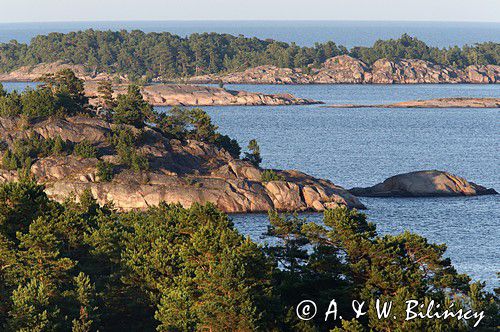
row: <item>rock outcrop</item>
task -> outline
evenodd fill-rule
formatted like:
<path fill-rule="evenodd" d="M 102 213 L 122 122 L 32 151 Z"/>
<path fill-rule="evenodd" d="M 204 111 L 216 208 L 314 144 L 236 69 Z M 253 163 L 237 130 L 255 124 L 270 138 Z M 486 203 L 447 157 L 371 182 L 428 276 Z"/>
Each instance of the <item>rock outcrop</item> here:
<path fill-rule="evenodd" d="M 190 82 L 204 84 L 221 82 L 233 84 L 241 84 L 239 83 L 248 84 L 307 84 L 312 83 L 310 75 L 306 74 L 301 68 L 282 68 L 270 65 L 265 65 L 247 69 L 245 71 L 230 73 L 226 75 L 222 75 L 210 74 L 193 77 L 189 79 Z"/>
<path fill-rule="evenodd" d="M 390 104 L 351 104 L 329 105 L 324 107 L 333 108 L 500 108 L 500 98 L 480 98 L 458 97 L 454 97 L 450 98 L 442 98 L 426 100 L 418 100 L 401 102 Z"/>
<path fill-rule="evenodd" d="M 76 117 L 63 118 L 37 119 L 28 125 L 18 118 L 0 118 L 0 139 L 4 145 L 11 146 L 16 139 L 25 138 L 31 135 L 39 135 L 45 138 L 52 138 L 59 136 L 65 141 L 75 143 L 85 140 L 97 147 L 102 159 L 115 165 L 115 174 L 111 182 L 100 181 L 97 172 L 97 158 L 83 158 L 73 155 L 44 157 L 36 160 L 32 166 L 31 171 L 41 183 L 46 184 L 46 191 L 51 198 L 61 201 L 73 194 L 78 195 L 88 188 L 101 204 L 112 202 L 119 210 L 142 209 L 155 205 L 162 201 L 190 206 L 194 203 L 204 203 L 211 202 L 225 212 L 265 212 L 271 209 L 286 211 L 304 210 L 318 211 L 339 205 L 345 205 L 351 208 L 365 208 L 353 194 L 327 180 L 318 179 L 298 171 L 283 171 L 275 170 L 284 180 L 263 183 L 261 179 L 262 170 L 248 162 L 234 158 L 223 149 L 219 149 L 213 145 L 193 140 L 183 141 L 168 138 L 153 128 L 145 127 L 141 132 L 141 138 L 137 151 L 147 157 L 150 165 L 149 170 L 138 173 L 128 169 L 119 163 L 119 159 L 107 138 L 114 125 L 100 118 Z M 17 179 L 17 172 L 0 169 L 0 182 L 11 181 Z M 138 129 L 130 127 L 133 132 L 139 133 Z"/>
<path fill-rule="evenodd" d="M 224 83 L 237 84 L 372 84 L 409 84 L 432 83 L 467 83 L 490 84 L 500 82 L 500 65 L 473 65 L 460 69 L 440 65 L 427 61 L 415 59 L 403 59 L 395 61 L 383 58 L 376 61 L 370 66 L 359 60 L 347 55 L 341 55 L 326 60 L 319 68 L 309 67 L 305 70 L 300 68 L 282 68 L 270 65 L 265 65 L 247 69 L 243 71 L 225 74 L 210 74 L 191 77 L 186 80 L 194 84 Z M 33 66 L 25 66 L 8 73 L 0 73 L 0 81 L 33 81 L 47 73 L 52 73 L 64 68 L 70 68 L 81 78 L 88 82 L 107 80 L 128 82 L 128 77 L 98 71 L 80 65 L 68 64 L 61 61 L 51 63 L 43 63 Z M 159 77 L 153 81 L 162 81 Z"/>
<path fill-rule="evenodd" d="M 468 196 L 498 194 L 494 189 L 489 189 L 466 180 L 450 173 L 436 170 L 429 170 L 427 171 L 420 171 L 407 173 L 394 176 L 387 179 L 383 182 L 371 187 L 363 188 L 355 188 L 348 190 L 353 194 L 358 196 L 373 197 L 428 197 L 451 196 Z"/>
<path fill-rule="evenodd" d="M 371 84 L 410 84 L 433 83 L 500 83 L 500 66 L 494 65 L 487 65 L 481 66 L 475 65 L 469 66 L 464 69 L 459 69 L 438 65 L 427 61 L 415 59 L 405 59 L 394 61 L 387 59 L 379 59 L 370 66 L 359 60 L 346 55 L 342 55 L 331 58 L 324 62 L 320 68 L 311 68 L 306 72 L 301 69 L 280 68 L 272 66 L 262 66 L 248 69 L 242 72 L 231 73 L 226 75 L 204 75 L 191 78 L 190 82 L 203 83 L 209 83 L 220 82 L 240 84 L 336 84 L 340 83 Z"/>
<path fill-rule="evenodd" d="M 57 61 L 52 63 L 42 63 L 32 66 L 24 66 L 8 73 L 0 73 L 0 81 L 24 82 L 29 81 L 35 81 L 45 74 L 54 73 L 63 69 L 71 69 L 80 78 L 86 81 L 117 80 L 115 79 L 127 81 L 127 77 L 115 74 L 111 74 L 95 71 L 97 70 L 92 70 L 82 65 L 69 64 L 62 61 Z"/>
<path fill-rule="evenodd" d="M 270 106 L 289 105 L 299 105 L 318 104 L 322 102 L 296 97 L 290 94 L 267 94 L 251 92 L 229 90 L 222 88 L 205 86 L 180 84 L 154 84 L 142 87 L 142 93 L 145 100 L 152 105 L 157 106 L 228 106 L 232 105 L 245 106 L 261 106 L 266 105 Z M 85 87 L 86 94 L 91 97 L 97 96 L 97 83 L 90 82 L 86 82 Z M 114 85 L 115 96 L 119 93 L 126 93 L 127 85 Z"/>
<path fill-rule="evenodd" d="M 366 64 L 359 60 L 346 55 L 342 55 L 327 60 L 323 65 L 321 69 L 317 70 L 315 74 L 312 74 L 311 83 L 320 83 L 324 84 L 333 83 L 345 83 L 354 84 L 371 82 L 372 78 L 369 67 Z"/>

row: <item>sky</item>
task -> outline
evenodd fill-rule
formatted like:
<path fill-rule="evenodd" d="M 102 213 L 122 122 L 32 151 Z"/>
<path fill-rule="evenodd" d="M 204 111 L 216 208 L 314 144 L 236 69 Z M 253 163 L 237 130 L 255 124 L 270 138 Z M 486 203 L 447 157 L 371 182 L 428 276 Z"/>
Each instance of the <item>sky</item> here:
<path fill-rule="evenodd" d="M 92 21 L 155 20 L 362 20 L 385 21 L 439 21 L 500 22 L 500 0 L 244 0 L 81 0 L 1 0 L 0 23 L 21 22 Z"/>

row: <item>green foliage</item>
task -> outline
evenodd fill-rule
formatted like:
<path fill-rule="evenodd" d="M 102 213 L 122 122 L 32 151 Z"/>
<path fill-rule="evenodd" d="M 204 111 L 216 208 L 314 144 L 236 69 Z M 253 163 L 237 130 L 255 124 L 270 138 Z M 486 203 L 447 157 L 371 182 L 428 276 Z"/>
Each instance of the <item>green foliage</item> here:
<path fill-rule="evenodd" d="M 225 150 L 234 158 L 240 159 L 241 149 L 236 139 L 231 139 L 229 136 L 220 134 L 216 134 L 217 136 L 214 141 L 214 144 L 218 147 Z"/>
<path fill-rule="evenodd" d="M 32 164 L 37 158 L 46 157 L 56 153 L 62 153 L 65 148 L 64 146 L 62 152 L 59 152 L 55 144 L 58 140 L 49 139 L 45 139 L 41 136 L 33 132 L 29 133 L 28 137 L 15 140 L 12 145 L 12 148 L 5 151 L 2 157 L 2 168 L 10 170 L 16 170 L 22 168 L 30 168 Z"/>
<path fill-rule="evenodd" d="M 84 140 L 80 142 L 76 144 L 75 144 L 73 152 L 76 155 L 83 158 L 97 158 L 98 156 L 98 151 L 96 147 L 91 143 L 85 140 Z"/>
<path fill-rule="evenodd" d="M 166 80 L 171 78 L 241 70 L 261 65 L 275 65 L 279 67 L 306 67 L 311 64 L 317 66 L 331 57 L 347 53 L 369 63 L 383 57 L 393 58 L 408 57 L 432 61 L 439 64 L 462 66 L 474 64 L 499 64 L 499 44 L 492 42 L 459 47 L 441 48 L 431 47 L 415 38 L 405 35 L 396 40 L 378 41 L 371 47 L 355 47 L 350 50 L 331 41 L 316 44 L 312 47 L 304 47 L 277 41 L 213 33 L 193 34 L 187 37 L 182 37 L 166 33 L 145 33 L 141 31 L 102 31 L 88 30 L 65 34 L 57 33 L 35 36 L 28 45 L 14 41 L 0 44 L 0 70 L 5 72 L 21 66 L 63 60 L 100 71 L 127 74 L 131 80 L 150 80 L 156 76 Z"/>
<path fill-rule="evenodd" d="M 100 160 L 99 159 L 97 166 L 97 175 L 100 181 L 107 182 L 111 181 L 113 178 L 114 173 L 114 169 L 113 165 L 108 162 Z"/>
<path fill-rule="evenodd" d="M 11 239 L 14 239 L 17 232 L 23 233 L 27 231 L 31 222 L 43 213 L 50 205 L 49 200 L 44 192 L 44 187 L 37 184 L 31 181 L 21 181 L 23 182 L 9 183 L 0 185 L 0 229 L 1 233 L 7 236 Z"/>
<path fill-rule="evenodd" d="M 181 140 L 191 139 L 214 144 L 220 149 L 224 149 L 234 158 L 240 158 L 241 149 L 237 141 L 217 132 L 218 127 L 212 123 L 210 116 L 201 109 L 197 108 L 193 109 L 174 107 L 167 113 L 155 113 L 154 122 L 167 136 Z"/>
<path fill-rule="evenodd" d="M 116 101 L 116 105 L 113 110 L 113 120 L 118 124 L 125 124 L 132 125 L 138 128 L 142 128 L 146 119 L 152 115 L 152 106 L 145 101 L 144 100 L 139 87 L 135 85 L 130 85 L 128 88 L 127 93 L 118 95 Z"/>
<path fill-rule="evenodd" d="M 276 173 L 276 171 L 268 169 L 267 169 L 263 171 L 261 175 L 261 181 L 265 183 L 267 182 L 276 181 L 284 181 L 285 179 L 285 177 L 283 175 Z"/>
<path fill-rule="evenodd" d="M 0 92 L 0 116 L 4 117 L 9 116 L 16 116 L 22 114 L 22 108 L 23 108 L 21 100 L 21 95 L 15 91 L 11 93 L 7 93 L 6 91 L 2 90 Z"/>
<path fill-rule="evenodd" d="M 111 109 L 115 107 L 116 105 L 115 101 L 113 97 L 113 93 L 114 93 L 111 82 L 107 81 L 99 81 L 98 84 L 97 90 L 98 94 L 99 102 L 101 106 L 107 109 Z"/>
<path fill-rule="evenodd" d="M 83 81 L 77 78 L 73 72 L 67 68 L 54 74 L 47 74 L 39 79 L 46 84 L 39 86 L 35 89 L 28 88 L 20 94 L 15 91 L 7 94 L 3 89 L 0 94 L 0 116 L 13 116 L 22 115 L 27 117 L 28 119 L 36 117 L 72 115 L 83 111 L 88 101 L 84 94 L 83 85 Z"/>
<path fill-rule="evenodd" d="M 114 129 L 109 140 L 114 147 L 119 157 L 122 164 L 124 164 L 133 170 L 133 171 L 138 172 L 149 169 L 149 162 L 146 156 L 142 155 L 137 149 L 137 145 L 140 138 L 134 134 L 130 128 L 120 126 Z"/>
<path fill-rule="evenodd" d="M 65 113 L 72 114 L 83 111 L 83 107 L 88 103 L 88 99 L 85 95 L 84 90 L 84 84 L 83 80 L 79 79 L 71 69 L 63 69 L 53 74 L 47 74 L 41 77 L 39 80 L 44 83 L 46 87 L 50 90 L 55 98 L 57 98 L 57 102 L 59 107 L 65 110 Z"/>
<path fill-rule="evenodd" d="M 55 115 L 58 110 L 58 103 L 57 99 L 53 94 L 51 90 L 47 88 L 39 88 L 34 90 L 30 89 L 26 89 L 21 95 L 22 113 L 23 114 L 30 118 L 40 116 L 46 116 Z"/>
<path fill-rule="evenodd" d="M 64 140 L 62 140 L 61 136 L 57 135 L 53 142 L 52 153 L 53 154 L 57 156 L 62 155 L 69 148 Z"/>
<path fill-rule="evenodd" d="M 2 168 L 8 170 L 16 170 L 21 167 L 21 166 L 17 159 L 14 155 L 10 150 L 6 150 L 3 155 L 2 158 Z"/>
<path fill-rule="evenodd" d="M 74 319 L 72 322 L 72 332 L 88 332 L 92 331 L 93 318 L 95 318 L 95 312 L 97 309 L 95 306 L 95 285 L 91 283 L 90 278 L 81 271 L 74 279 L 75 286 L 75 298 L 76 302 L 80 304 L 80 313 L 78 319 Z"/>
<path fill-rule="evenodd" d="M 77 200 L 69 199 L 61 205 L 50 201 L 39 186 L 32 182 L 0 184 L 0 329 L 10 331 L 111 331 L 122 330 L 195 331 L 204 329 L 214 331 L 370 331 L 465 331 L 471 329 L 464 321 L 423 319 L 406 320 L 378 319 L 373 309 L 358 320 L 354 319 L 351 307 L 352 299 L 366 301 L 372 309 L 375 299 L 394 302 L 394 314 L 404 315 L 402 306 L 407 299 L 416 299 L 426 304 L 433 300 L 444 308 L 454 301 L 455 307 L 486 311 L 479 329 L 493 331 L 498 326 L 499 310 L 498 298 L 484 291 L 484 284 L 469 282 L 469 277 L 457 273 L 448 258 L 444 258 L 445 246 L 428 243 L 426 239 L 412 233 L 378 236 L 374 224 L 368 222 L 365 215 L 343 207 L 325 211 L 322 224 L 311 223 L 297 215 L 283 216 L 270 211 L 268 235 L 272 243 L 263 248 L 238 233 L 227 215 L 219 211 L 212 205 L 194 205 L 188 209 L 164 203 L 146 210 L 120 213 L 98 205 L 88 189 Z M 325 320 L 322 314 L 307 322 L 297 320 L 294 307 L 304 299 L 314 299 L 319 309 L 326 308 L 333 297 L 337 302 L 342 321 Z"/>
<path fill-rule="evenodd" d="M 250 140 L 247 148 L 248 148 L 249 152 L 245 152 L 245 156 L 244 160 L 246 160 L 252 163 L 255 167 L 259 167 L 260 163 L 262 162 L 262 158 L 260 154 L 260 148 L 256 140 L 252 139 L 253 140 Z"/>
<path fill-rule="evenodd" d="M 41 332 L 55 329 L 57 325 L 57 321 L 58 309 L 52 307 L 49 295 L 50 291 L 43 283 L 33 280 L 25 286 L 20 286 L 13 292 L 12 299 L 12 308 L 9 314 L 10 317 L 7 324 L 12 331 L 31 332 Z"/>

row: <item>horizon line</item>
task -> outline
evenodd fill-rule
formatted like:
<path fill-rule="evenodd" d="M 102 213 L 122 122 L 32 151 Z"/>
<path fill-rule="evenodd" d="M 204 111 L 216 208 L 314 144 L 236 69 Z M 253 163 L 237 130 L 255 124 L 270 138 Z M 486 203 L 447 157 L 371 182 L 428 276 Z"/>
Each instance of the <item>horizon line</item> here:
<path fill-rule="evenodd" d="M 455 23 L 459 24 L 463 23 L 468 24 L 472 23 L 479 24 L 500 24 L 500 21 L 465 21 L 443 20 L 386 20 L 354 19 L 236 19 L 238 20 L 230 19 L 163 19 L 159 20 L 137 19 L 126 20 L 120 19 L 104 19 L 102 20 L 73 20 L 69 21 L 61 20 L 33 21 L 19 21 L 1 22 L 0 25 L 13 24 L 39 24 L 62 23 L 99 23 L 142 22 L 357 22 L 392 23 Z"/>

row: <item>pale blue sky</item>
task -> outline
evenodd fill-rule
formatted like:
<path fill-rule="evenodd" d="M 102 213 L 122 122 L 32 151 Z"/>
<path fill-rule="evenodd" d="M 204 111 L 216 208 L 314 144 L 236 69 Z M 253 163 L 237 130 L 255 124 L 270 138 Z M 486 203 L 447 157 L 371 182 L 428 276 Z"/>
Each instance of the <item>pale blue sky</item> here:
<path fill-rule="evenodd" d="M 17 22 L 72 21 L 115 20 L 264 20 L 374 20 L 417 21 L 459 21 L 500 22 L 500 0 L 337 0 L 175 0 L 1 0 L 0 23 Z"/>

